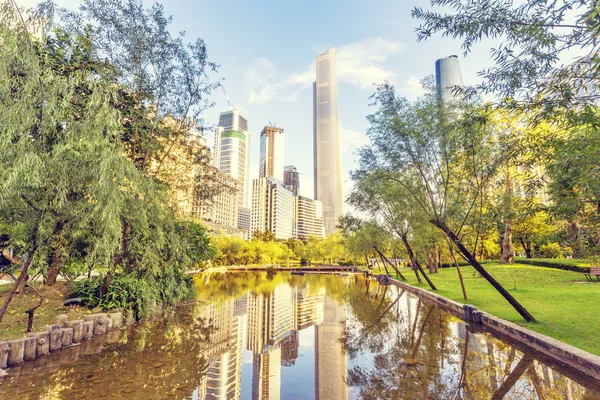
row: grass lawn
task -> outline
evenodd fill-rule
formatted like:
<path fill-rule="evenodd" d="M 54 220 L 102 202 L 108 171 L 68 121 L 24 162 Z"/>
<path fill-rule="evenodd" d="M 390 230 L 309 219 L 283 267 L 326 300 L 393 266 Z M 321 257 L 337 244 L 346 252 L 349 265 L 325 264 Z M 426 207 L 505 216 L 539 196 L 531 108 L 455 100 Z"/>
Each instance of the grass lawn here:
<path fill-rule="evenodd" d="M 72 290 L 72 284 L 63 282 L 60 282 L 51 287 L 35 286 L 44 296 L 43 304 L 35 311 L 33 327 L 33 332 L 40 330 L 43 326 L 55 323 L 56 316 L 62 314 L 67 314 L 69 320 L 82 319 L 84 315 L 92 313 L 92 311 L 86 308 L 76 307 L 64 307 L 62 304 Z M 14 297 L 0 325 L 0 341 L 16 339 L 26 336 L 28 317 L 25 311 L 37 304 L 39 297 L 30 288 L 26 288 L 23 293 Z M 0 285 L 0 304 L 4 304 L 7 294 L 12 287 L 12 284 Z"/>
<path fill-rule="evenodd" d="M 441 268 L 438 274 L 429 276 L 438 289 L 436 293 L 459 302 L 472 304 L 491 314 L 513 322 L 600 356 L 600 283 L 587 283 L 582 273 L 518 264 L 509 266 L 493 263 L 484 265 L 485 269 L 509 291 L 539 322 L 527 324 L 522 318 L 496 290 L 470 266 L 461 268 L 467 292 L 468 300 L 463 299 L 456 268 Z M 418 284 L 412 270 L 404 268 L 400 271 L 407 279 L 407 283 L 429 290 L 427 283 Z"/>

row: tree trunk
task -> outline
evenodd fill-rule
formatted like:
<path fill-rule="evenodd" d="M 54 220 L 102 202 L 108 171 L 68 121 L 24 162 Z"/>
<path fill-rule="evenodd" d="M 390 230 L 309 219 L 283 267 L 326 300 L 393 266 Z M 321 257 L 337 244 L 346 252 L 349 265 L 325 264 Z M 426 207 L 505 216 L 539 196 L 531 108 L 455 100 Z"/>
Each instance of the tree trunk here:
<path fill-rule="evenodd" d="M 508 218 L 504 223 L 504 231 L 501 237 L 501 248 L 502 252 L 501 261 L 502 263 L 513 264 L 514 262 L 514 256 L 515 256 L 512 239 L 512 221 Z"/>
<path fill-rule="evenodd" d="M 374 246 L 374 248 L 381 258 L 383 263 L 387 262 L 395 271 L 398 277 L 399 276 L 402 280 L 406 280 L 406 279 L 398 269 L 390 262 L 376 246 Z"/>
<path fill-rule="evenodd" d="M 60 251 L 64 244 L 64 242 L 60 236 L 66 226 L 66 220 L 60 220 L 56 222 L 55 227 L 53 231 L 53 237 L 58 237 L 57 242 L 47 259 L 48 270 L 46 276 L 44 280 L 44 285 L 50 286 L 55 284 L 60 271 L 60 265 L 61 261 L 60 256 Z"/>
<path fill-rule="evenodd" d="M 100 296 L 103 296 L 107 293 L 109 284 L 111 282 L 117 267 L 121 260 L 126 256 L 128 248 L 129 241 L 131 233 L 131 222 L 128 221 L 125 225 L 122 240 L 122 247 L 121 252 L 115 255 L 112 266 L 108 270 L 103 283 L 100 290 Z"/>
<path fill-rule="evenodd" d="M 452 247 L 452 245 L 450 242 L 448 243 L 450 252 L 456 268 L 459 278 L 463 295 L 464 300 L 468 300 L 466 290 L 463 279 L 461 270 L 460 269 L 458 262 L 455 256 L 454 251 Z"/>
<path fill-rule="evenodd" d="M 372 266 L 371 268 L 370 262 L 368 256 L 369 255 L 365 255 L 366 263 L 368 264 L 366 264 L 368 269 L 371 270 Z"/>
<path fill-rule="evenodd" d="M 531 241 L 526 241 L 522 238 L 519 238 L 521 244 L 525 252 L 526 256 L 527 259 L 533 258 L 532 256 L 532 252 Z"/>
<path fill-rule="evenodd" d="M 417 277 L 417 278 L 421 283 L 417 270 L 420 271 L 432 290 L 438 290 L 423 270 L 414 253 L 406 235 L 401 235 L 401 239 L 404 245 L 409 257 L 409 259 Z"/>
<path fill-rule="evenodd" d="M 381 272 L 381 267 L 379 266 L 379 262 L 377 261 L 377 257 L 374 258 L 376 265 L 377 263 L 379 272 Z M 383 266 L 385 270 L 387 276 L 388 274 L 389 276 L 389 270 L 388 272 L 387 266 L 384 262 L 383 265 Z"/>
<path fill-rule="evenodd" d="M 41 215 L 38 220 L 34 223 L 32 246 L 29 252 L 28 251 L 29 255 L 22 269 L 18 278 L 13 287 L 9 293 L 0 311 L 0 323 L 7 310 L 9 305 L 17 291 L 23 284 L 27 282 L 28 278 L 28 270 L 34 258 L 35 253 L 37 250 L 39 245 L 38 242 L 38 232 L 40 223 Z"/>
<path fill-rule="evenodd" d="M 473 267 L 477 271 L 504 297 L 527 322 L 535 322 L 536 320 L 507 290 L 489 274 L 463 244 L 454 232 L 443 222 L 436 220 L 431 220 L 430 222 L 444 232 Z"/>

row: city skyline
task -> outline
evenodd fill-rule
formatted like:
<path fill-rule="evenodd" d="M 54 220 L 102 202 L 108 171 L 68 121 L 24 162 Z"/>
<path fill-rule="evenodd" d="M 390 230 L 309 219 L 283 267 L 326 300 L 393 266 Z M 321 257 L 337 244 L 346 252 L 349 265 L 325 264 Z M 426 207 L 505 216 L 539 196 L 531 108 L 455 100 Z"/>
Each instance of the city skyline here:
<path fill-rule="evenodd" d="M 302 5 L 290 3 L 274 3 L 267 7 L 256 7 L 238 0 L 233 0 L 231 6 L 240 17 L 239 22 L 228 30 L 230 36 L 223 34 L 221 23 L 230 17 L 227 8 L 220 7 L 217 3 L 171 2 L 159 0 L 167 15 L 173 15 L 173 34 L 185 31 L 189 37 L 199 37 L 205 40 L 210 59 L 220 65 L 219 72 L 209 74 L 212 81 L 222 81 L 231 102 L 231 107 L 220 89 L 213 91 L 209 100 L 215 104 L 201 113 L 209 147 L 214 143 L 214 127 L 218 124 L 220 113 L 234 107 L 249 118 L 249 131 L 255 135 L 251 142 L 250 179 L 258 176 L 259 158 L 259 140 L 255 139 L 264 125 L 271 121 L 277 125 L 286 127 L 286 165 L 293 164 L 303 173 L 300 194 L 307 197 L 314 197 L 312 142 L 306 143 L 306 137 L 312 136 L 312 83 L 314 79 L 314 58 L 326 48 L 337 48 L 339 105 L 342 145 L 342 175 L 344 195 L 352 188 L 348 172 L 355 168 L 357 147 L 368 144 L 366 116 L 372 112 L 369 97 L 374 91 L 373 84 L 387 80 L 396 85 L 400 94 L 413 99 L 422 93 L 419 80 L 434 73 L 434 61 L 449 54 L 461 54 L 461 68 L 464 81 L 475 85 L 479 80 L 477 72 L 491 65 L 490 54 L 485 48 L 493 47 L 491 41 L 485 41 L 463 63 L 460 42 L 451 38 L 436 37 L 424 42 L 416 43 L 414 31 L 416 22 L 410 16 L 410 10 L 420 2 L 400 2 L 384 0 L 368 15 L 364 15 L 362 3 L 350 1 L 342 9 L 332 3 L 324 4 L 311 0 Z M 273 40 L 272 30 L 264 28 L 285 14 L 295 16 L 285 31 L 285 40 Z M 80 2 L 76 0 L 55 0 L 57 5 L 76 10 Z M 37 0 L 16 0 L 24 7 L 33 7 Z M 346 21 L 362 20 L 361 29 L 350 27 Z M 319 8 L 318 17 L 306 11 Z M 294 52 L 287 51 L 289 43 L 294 43 Z M 154 1 L 144 1 L 148 5 Z"/>

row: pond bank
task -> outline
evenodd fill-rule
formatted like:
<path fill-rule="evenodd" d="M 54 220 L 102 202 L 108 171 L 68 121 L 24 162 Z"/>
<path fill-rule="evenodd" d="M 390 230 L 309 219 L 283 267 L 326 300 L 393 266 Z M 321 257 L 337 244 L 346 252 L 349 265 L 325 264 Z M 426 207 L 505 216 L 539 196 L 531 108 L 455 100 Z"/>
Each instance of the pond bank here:
<path fill-rule="evenodd" d="M 460 303 L 419 287 L 390 278 L 392 284 L 435 304 L 444 310 L 467 322 L 477 330 L 489 332 L 509 342 L 513 345 L 524 347 L 531 352 L 536 353 L 536 356 L 556 368 L 570 367 L 582 374 L 590 376 L 600 382 L 600 357 L 550 337 L 531 330 L 511 322 L 482 311 L 472 305 Z"/>

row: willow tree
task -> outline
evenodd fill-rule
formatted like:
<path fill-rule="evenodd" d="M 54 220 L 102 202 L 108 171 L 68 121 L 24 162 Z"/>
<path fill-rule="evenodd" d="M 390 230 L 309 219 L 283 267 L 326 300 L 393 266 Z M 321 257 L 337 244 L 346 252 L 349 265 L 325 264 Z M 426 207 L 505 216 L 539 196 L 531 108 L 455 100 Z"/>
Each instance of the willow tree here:
<path fill-rule="evenodd" d="M 353 189 L 347 200 L 349 204 L 363 212 L 367 212 L 381 219 L 388 232 L 400 239 L 405 249 L 418 282 L 421 282 L 419 271 L 433 290 L 437 290 L 435 286 L 425 273 L 411 244 L 414 228 L 419 224 L 426 222 L 418 205 L 413 204 L 411 194 L 406 192 L 403 186 L 399 185 L 390 178 L 385 170 L 369 170 L 371 148 L 364 148 L 360 150 L 362 168 L 352 172 L 351 177 L 354 183 Z"/>
<path fill-rule="evenodd" d="M 0 24 L 0 118 L 3 122 L 0 127 L 0 208 L 4 217 L 10 213 L 9 230 L 19 232 L 25 245 L 26 260 L 17 281 L 0 310 L 0 321 L 17 289 L 28 280 L 28 271 L 32 263 L 43 264 L 52 248 L 50 240 L 66 228 L 75 236 L 88 234 L 93 238 L 88 249 L 90 263 L 108 264 L 120 247 L 122 237 L 121 218 L 128 213 L 126 199 L 139 194 L 144 180 L 129 159 L 124 156 L 118 140 L 120 126 L 118 116 L 111 103 L 115 95 L 112 88 L 104 82 L 97 80 L 91 70 L 83 69 L 67 76 L 59 74 L 45 61 L 43 39 L 33 39 L 25 24 Z M 3 17 L 12 18 L 8 11 Z M 81 88 L 86 88 L 84 96 Z"/>
<path fill-rule="evenodd" d="M 514 153 L 511 142 L 503 140 L 502 133 L 494 130 L 494 126 L 481 111 L 479 107 L 466 105 L 464 109 L 440 106 L 433 83 L 429 80 L 424 82 L 428 91 L 426 95 L 412 103 L 397 95 L 393 86 L 387 83 L 380 85 L 373 97 L 377 111 L 367 117 L 371 124 L 368 132 L 371 142 L 369 157 L 364 157 L 364 169 L 384 171 L 390 181 L 402 186 L 405 191 L 426 215 L 430 222 L 439 229 L 466 260 L 528 321 L 535 321 L 534 317 L 499 283 L 484 269 L 475 256 L 464 244 L 461 238 L 462 231 L 471 218 L 476 204 L 500 168 Z"/>

